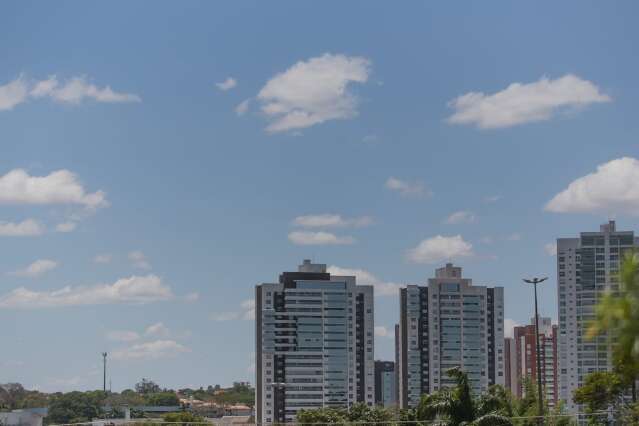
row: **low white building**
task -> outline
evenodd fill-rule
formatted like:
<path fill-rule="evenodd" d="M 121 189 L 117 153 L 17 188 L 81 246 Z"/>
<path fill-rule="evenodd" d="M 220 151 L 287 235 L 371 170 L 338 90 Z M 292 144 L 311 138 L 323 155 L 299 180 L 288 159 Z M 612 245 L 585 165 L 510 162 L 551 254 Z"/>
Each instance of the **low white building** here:
<path fill-rule="evenodd" d="M 47 409 L 35 408 L 33 409 L 26 409 L 14 410 L 10 412 L 0 412 L 0 424 L 4 426 L 42 426 L 43 422 L 43 418 L 47 415 Z"/>

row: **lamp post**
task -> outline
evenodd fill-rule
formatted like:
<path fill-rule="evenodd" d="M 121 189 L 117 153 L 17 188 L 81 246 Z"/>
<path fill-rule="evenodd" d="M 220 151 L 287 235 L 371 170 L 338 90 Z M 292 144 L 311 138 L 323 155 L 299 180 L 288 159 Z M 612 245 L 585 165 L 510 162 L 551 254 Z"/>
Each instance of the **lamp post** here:
<path fill-rule="evenodd" d="M 544 403 L 545 395 L 542 394 L 542 385 L 541 356 L 539 336 L 539 322 L 538 309 L 537 288 L 537 284 L 547 280 L 547 277 L 541 278 L 534 277 L 530 279 L 523 279 L 523 281 L 534 285 L 535 316 L 535 326 L 536 348 L 537 380 L 538 390 L 539 424 L 543 424 L 544 414 Z"/>

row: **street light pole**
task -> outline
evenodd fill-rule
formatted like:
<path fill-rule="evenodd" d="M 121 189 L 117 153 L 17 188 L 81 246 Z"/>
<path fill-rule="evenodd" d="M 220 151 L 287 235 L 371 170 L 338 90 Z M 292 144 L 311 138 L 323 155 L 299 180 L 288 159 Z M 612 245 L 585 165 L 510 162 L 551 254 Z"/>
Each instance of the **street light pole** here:
<path fill-rule="evenodd" d="M 535 278 L 529 279 L 524 279 L 523 281 L 534 285 L 535 315 L 535 326 L 536 348 L 537 380 L 538 390 L 538 397 L 539 423 L 543 425 L 544 413 L 544 404 L 545 396 L 542 392 L 542 381 L 541 356 L 539 334 L 539 322 L 538 307 L 537 288 L 537 284 L 547 280 L 547 277 L 541 278 Z"/>

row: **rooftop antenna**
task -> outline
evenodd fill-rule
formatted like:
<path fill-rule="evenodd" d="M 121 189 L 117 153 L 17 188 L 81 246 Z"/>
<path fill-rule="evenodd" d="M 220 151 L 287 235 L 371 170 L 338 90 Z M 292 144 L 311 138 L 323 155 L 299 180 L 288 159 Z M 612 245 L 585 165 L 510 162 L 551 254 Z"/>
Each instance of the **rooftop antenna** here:
<path fill-rule="evenodd" d="M 106 372 L 107 356 L 107 352 L 103 352 L 102 354 L 103 360 L 103 392 L 107 393 L 106 392 Z"/>

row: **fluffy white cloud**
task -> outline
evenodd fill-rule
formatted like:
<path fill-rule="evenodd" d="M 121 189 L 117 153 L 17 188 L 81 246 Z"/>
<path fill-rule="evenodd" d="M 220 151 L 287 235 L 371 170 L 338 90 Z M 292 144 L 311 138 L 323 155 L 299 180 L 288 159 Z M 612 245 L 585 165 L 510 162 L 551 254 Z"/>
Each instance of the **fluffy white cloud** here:
<path fill-rule="evenodd" d="M 116 330 L 114 331 L 109 331 L 106 336 L 108 340 L 125 342 L 129 342 L 137 340 L 141 337 L 137 332 L 124 330 Z"/>
<path fill-rule="evenodd" d="M 236 106 L 235 111 L 238 116 L 241 116 L 248 112 L 250 101 L 250 99 L 246 99 Z"/>
<path fill-rule="evenodd" d="M 45 231 L 45 227 L 38 222 L 32 219 L 27 219 L 23 221 L 18 223 L 0 221 L 0 236 L 35 236 L 42 235 Z"/>
<path fill-rule="evenodd" d="M 415 263 L 436 263 L 460 258 L 473 256 L 472 244 L 464 241 L 461 235 L 451 236 L 444 236 L 438 235 L 434 237 L 426 239 L 420 242 L 417 247 L 410 249 L 407 253 L 408 260 Z"/>
<path fill-rule="evenodd" d="M 130 347 L 116 350 L 111 353 L 111 357 L 116 360 L 150 360 L 163 358 L 174 357 L 180 354 L 191 352 L 189 348 L 173 340 L 157 340 L 155 341 L 135 344 Z"/>
<path fill-rule="evenodd" d="M 66 81 L 64 84 L 60 84 L 56 76 L 52 76 L 45 80 L 35 83 L 30 93 L 31 97 L 49 97 L 59 102 L 65 103 L 78 104 L 87 99 L 91 99 L 98 102 L 111 103 L 136 102 L 140 102 L 141 98 L 137 94 L 123 93 L 119 93 L 112 90 L 110 86 L 106 86 L 101 88 L 89 82 L 85 76 L 74 77 Z"/>
<path fill-rule="evenodd" d="M 32 176 L 22 169 L 15 169 L 0 177 L 0 204 L 78 204 L 93 209 L 108 206 L 104 191 L 97 191 L 93 193 L 86 192 L 76 175 L 66 169 L 55 171 L 46 176 Z"/>
<path fill-rule="evenodd" d="M 248 299 L 243 301 L 240 305 L 240 309 L 236 311 L 230 311 L 219 313 L 212 314 L 211 317 L 214 321 L 219 321 L 246 320 L 255 320 L 255 299 Z"/>
<path fill-rule="evenodd" d="M 94 263 L 105 264 L 110 263 L 112 259 L 112 256 L 109 254 L 99 254 L 94 257 L 93 260 Z"/>
<path fill-rule="evenodd" d="M 544 251 L 550 256 L 556 256 L 557 254 L 557 246 L 556 242 L 552 243 L 548 243 L 544 245 Z"/>
<path fill-rule="evenodd" d="M 141 98 L 134 94 L 114 92 L 109 86 L 101 88 L 89 82 L 85 76 L 74 77 L 61 84 L 55 75 L 40 81 L 29 80 L 22 75 L 5 85 L 0 85 L 0 110 L 11 110 L 16 106 L 27 101 L 32 98 L 42 98 L 47 97 L 59 102 L 77 104 L 86 99 L 91 99 L 98 102 L 118 103 L 123 102 L 140 102 Z"/>
<path fill-rule="evenodd" d="M 587 106 L 594 103 L 610 102 L 611 98 L 607 95 L 602 93 L 595 84 L 571 74 L 552 80 L 544 78 L 528 84 L 512 83 L 505 90 L 489 95 L 479 92 L 470 92 L 456 98 L 449 102 L 449 106 L 455 110 L 452 116 L 448 118 L 448 122 L 454 124 L 472 124 L 481 129 L 510 127 L 521 124 L 546 120 L 550 119 L 556 113 L 567 108 L 574 109 Z"/>
<path fill-rule="evenodd" d="M 17 105 L 26 101 L 29 93 L 28 84 L 22 75 L 16 79 L 4 85 L 0 85 L 0 111 L 13 109 Z"/>
<path fill-rule="evenodd" d="M 405 196 L 432 196 L 432 191 L 431 191 L 424 187 L 423 183 L 419 182 L 410 182 L 406 181 L 393 177 L 389 177 L 385 183 L 385 187 L 390 190 L 396 191 Z"/>
<path fill-rule="evenodd" d="M 57 224 L 55 228 L 56 232 L 65 233 L 71 232 L 76 229 L 77 224 L 74 222 L 68 221 L 70 222 L 65 222 Z"/>
<path fill-rule="evenodd" d="M 380 337 L 387 337 L 391 338 L 393 337 L 393 333 L 385 326 L 375 326 L 374 328 L 374 332 L 375 336 Z"/>
<path fill-rule="evenodd" d="M 171 289 L 162 283 L 161 279 L 153 274 L 145 276 L 134 276 L 120 279 L 112 284 L 102 284 L 85 287 L 66 286 L 58 290 L 44 291 L 34 291 L 21 287 L 14 290 L 0 297 L 0 308 L 14 308 L 29 309 L 92 305 L 126 303 L 141 304 L 167 300 L 173 297 Z"/>
<path fill-rule="evenodd" d="M 137 268 L 147 270 L 151 269 L 151 266 L 144 253 L 138 250 L 129 253 L 128 258 L 132 263 L 133 266 Z"/>
<path fill-rule="evenodd" d="M 444 222 L 447 224 L 460 224 L 475 223 L 476 217 L 473 212 L 467 211 L 458 211 L 453 213 L 446 218 Z"/>
<path fill-rule="evenodd" d="M 348 90 L 349 83 L 366 83 L 370 72 L 370 61 L 362 57 L 351 57 L 339 54 L 328 54 L 298 62 L 283 73 L 278 74 L 268 81 L 258 94 L 257 99 L 262 103 L 261 110 L 271 121 L 267 128 L 267 132 L 278 132 L 309 127 L 330 120 L 351 118 L 357 115 L 357 97 Z"/>
<path fill-rule="evenodd" d="M 504 321 L 504 337 L 508 337 L 512 338 L 514 334 L 514 327 L 519 326 L 519 322 L 518 324 L 515 320 L 509 318 L 505 318 Z"/>
<path fill-rule="evenodd" d="M 153 336 L 166 337 L 170 335 L 170 331 L 162 322 L 158 322 L 147 327 L 144 334 Z"/>
<path fill-rule="evenodd" d="M 372 285 L 374 288 L 374 292 L 375 296 L 398 296 L 398 292 L 400 288 L 404 287 L 403 285 L 396 283 L 383 281 L 373 274 L 366 270 L 353 268 L 344 268 L 332 265 L 327 268 L 327 270 L 331 275 L 340 276 L 355 276 L 358 285 Z"/>
<path fill-rule="evenodd" d="M 225 91 L 229 90 L 237 86 L 237 82 L 234 78 L 228 77 L 227 79 L 222 82 L 215 83 L 219 90 Z"/>
<path fill-rule="evenodd" d="M 22 269 L 12 272 L 11 275 L 22 277 L 26 277 L 33 278 L 38 277 L 51 270 L 55 269 L 59 264 L 55 261 L 47 259 L 40 259 L 35 261 L 26 267 Z"/>
<path fill-rule="evenodd" d="M 295 231 L 288 234 L 288 239 L 293 243 L 299 245 L 346 245 L 355 243 L 355 239 L 350 236 L 338 236 L 332 233 L 320 231 L 318 232 Z"/>
<path fill-rule="evenodd" d="M 372 218 L 368 216 L 364 216 L 351 218 L 344 218 L 338 214 L 318 214 L 316 215 L 309 215 L 299 216 L 294 219 L 293 224 L 296 226 L 310 228 L 346 227 L 363 227 L 371 225 L 373 222 Z"/>
<path fill-rule="evenodd" d="M 596 171 L 574 180 L 567 188 L 555 196 L 546 204 L 545 210 L 560 213 L 591 213 L 618 214 L 639 215 L 639 160 L 629 157 L 624 157 L 607 162 L 598 166 Z"/>

